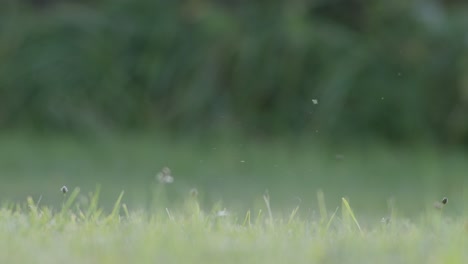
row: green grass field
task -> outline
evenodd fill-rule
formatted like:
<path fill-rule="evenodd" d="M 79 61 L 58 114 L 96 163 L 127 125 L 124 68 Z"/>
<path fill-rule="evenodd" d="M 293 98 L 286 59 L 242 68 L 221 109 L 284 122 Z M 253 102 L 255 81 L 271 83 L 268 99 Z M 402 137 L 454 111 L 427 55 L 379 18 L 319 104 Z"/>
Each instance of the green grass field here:
<path fill-rule="evenodd" d="M 3 204 L 0 209 L 0 263 L 302 263 L 468 263 L 468 197 L 466 175 L 468 165 L 464 152 L 424 146 L 397 148 L 363 144 L 350 147 L 326 147 L 310 142 L 249 142 L 222 140 L 205 142 L 164 140 L 147 137 L 113 137 L 97 140 L 75 140 L 68 138 L 40 138 L 28 136 L 2 135 L 0 139 L 0 198 Z M 170 167 L 174 182 L 163 184 L 158 181 L 158 174 L 165 166 Z M 440 209 L 434 208 L 434 202 L 440 201 L 447 196 L 450 201 Z M 64 196 L 60 191 L 61 185 L 68 185 L 69 192 Z"/>
<path fill-rule="evenodd" d="M 205 212 L 201 211 L 196 197 L 188 198 L 181 208 L 169 208 L 151 213 L 147 211 L 133 211 L 118 199 L 112 211 L 105 215 L 97 206 L 97 195 L 92 196 L 88 208 L 82 208 L 75 201 L 78 196 L 78 188 L 64 202 L 59 211 L 39 206 L 30 197 L 24 206 L 4 207 L 0 210 L 1 263 L 230 263 L 419 263 L 468 263 L 468 253 L 466 239 L 468 235 L 468 221 L 462 217 L 453 219 L 444 216 L 443 210 L 435 210 L 422 216 L 419 220 L 414 222 L 393 216 L 364 227 L 359 224 L 359 215 L 355 215 L 346 199 L 342 199 L 342 205 L 330 214 L 324 209 L 317 217 L 301 218 L 297 213 L 302 209 L 297 207 L 284 217 L 276 217 L 268 208 L 268 196 L 264 196 L 265 210 L 242 212 L 213 211 Z M 326 208 L 318 194 L 319 208 Z"/>

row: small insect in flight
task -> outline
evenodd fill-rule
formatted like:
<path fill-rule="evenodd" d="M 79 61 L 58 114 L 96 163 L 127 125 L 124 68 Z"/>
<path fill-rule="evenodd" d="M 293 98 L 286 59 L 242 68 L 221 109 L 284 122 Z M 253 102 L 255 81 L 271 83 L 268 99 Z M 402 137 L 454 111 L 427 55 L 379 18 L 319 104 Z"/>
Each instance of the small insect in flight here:
<path fill-rule="evenodd" d="M 448 198 L 446 197 L 444 197 L 441 202 L 442 202 L 442 204 L 446 205 L 448 202 Z"/>
<path fill-rule="evenodd" d="M 441 209 L 448 203 L 448 199 L 449 198 L 445 197 L 440 201 L 442 202 L 436 202 L 434 203 L 434 207 L 437 209 Z"/>

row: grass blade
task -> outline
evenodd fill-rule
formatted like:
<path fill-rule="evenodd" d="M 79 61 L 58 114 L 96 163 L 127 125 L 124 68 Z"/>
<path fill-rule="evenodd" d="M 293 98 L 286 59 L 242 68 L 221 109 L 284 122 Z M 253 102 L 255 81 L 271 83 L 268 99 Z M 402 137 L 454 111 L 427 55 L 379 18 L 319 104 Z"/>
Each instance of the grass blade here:
<path fill-rule="evenodd" d="M 350 216 L 361 233 L 362 233 L 361 227 L 360 226 L 349 204 L 347 200 L 343 197 L 342 199 L 342 203 L 343 207 L 342 209 L 345 209 L 345 213 L 346 211 L 349 216 Z"/>
<path fill-rule="evenodd" d="M 329 220 L 325 228 L 325 232 L 328 232 L 329 229 L 339 208 L 340 207 L 337 207 L 332 215 Z"/>
<path fill-rule="evenodd" d="M 263 196 L 268 212 L 269 216 L 269 220 L 270 226 L 273 226 L 274 222 L 273 224 L 273 218 L 272 211 L 270 205 L 270 197 L 268 192 L 267 190 Z"/>
<path fill-rule="evenodd" d="M 252 211 L 248 210 L 245 217 L 243 224 L 243 226 L 246 226 L 248 223 L 249 228 L 251 226 L 251 222 L 250 218 L 251 212 Z"/>
<path fill-rule="evenodd" d="M 101 186 L 97 184 L 96 189 L 91 198 L 91 200 L 90 204 L 86 213 L 86 219 L 90 219 L 88 218 L 92 215 L 96 215 L 96 213 L 98 210 L 98 203 L 100 194 L 100 190 Z"/>
<path fill-rule="evenodd" d="M 295 217 L 299 209 L 299 206 L 297 206 L 292 212 L 290 216 L 288 221 L 288 225 L 291 224 Z"/>
<path fill-rule="evenodd" d="M 327 222 L 328 217 L 325 200 L 323 191 L 319 190 L 317 193 L 317 198 L 320 215 L 321 219 L 321 223 L 324 223 L 326 220 Z"/>
<path fill-rule="evenodd" d="M 109 217 L 111 219 L 113 219 L 119 215 L 120 211 L 120 207 L 121 201 L 123 197 L 124 193 L 124 191 L 122 191 L 119 196 L 115 204 L 114 205 L 112 212 Z"/>
<path fill-rule="evenodd" d="M 68 211 L 68 210 L 76 199 L 78 195 L 80 192 L 80 188 L 75 188 L 72 193 L 71 193 L 69 197 L 64 204 L 62 208 L 62 213 L 64 213 Z"/>

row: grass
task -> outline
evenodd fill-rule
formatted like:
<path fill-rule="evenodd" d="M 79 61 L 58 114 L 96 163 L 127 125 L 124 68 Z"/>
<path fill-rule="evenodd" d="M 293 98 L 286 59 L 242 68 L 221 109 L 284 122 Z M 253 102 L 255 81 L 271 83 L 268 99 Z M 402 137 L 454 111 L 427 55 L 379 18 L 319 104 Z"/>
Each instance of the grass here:
<path fill-rule="evenodd" d="M 152 210 L 133 210 L 122 202 L 123 191 L 107 215 L 97 205 L 99 190 L 90 196 L 91 203 L 86 207 L 79 203 L 79 189 L 75 189 L 66 197 L 60 210 L 40 205 L 40 201 L 34 201 L 30 196 L 23 205 L 5 206 L 0 209 L 0 249 L 0 263 L 206 263 L 409 263 L 468 263 L 467 239 L 468 235 L 468 219 L 464 217 L 452 218 L 444 216 L 443 210 L 432 210 L 425 213 L 416 221 L 390 216 L 389 221 L 377 221 L 364 227 L 359 224 L 359 216 L 354 213 L 347 199 L 342 198 L 341 210 L 328 213 L 320 192 L 317 199 L 322 209 L 320 215 L 309 217 L 301 217 L 297 214 L 301 207 L 294 208 L 289 215 L 276 217 L 269 207 L 269 196 L 265 195 L 265 205 L 262 211 L 232 212 L 215 208 L 211 211 L 202 211 L 196 195 L 187 198 L 182 205 L 172 208 L 156 208 Z"/>
<path fill-rule="evenodd" d="M 121 190 L 125 190 L 126 203 L 133 208 L 148 208 L 156 175 L 163 167 L 169 166 L 176 181 L 167 190 L 168 200 L 180 203 L 192 187 L 203 190 L 200 199 L 203 205 L 210 207 L 219 200 L 225 206 L 240 212 L 252 209 L 258 210 L 264 206 L 263 192 L 267 189 L 271 192 L 271 208 L 287 214 L 289 209 L 301 205 L 311 204 L 314 200 L 316 191 L 320 189 L 327 194 L 329 207 L 334 209 L 342 203 L 340 197 L 348 197 L 355 210 L 379 217 L 387 212 L 387 201 L 392 198 L 400 213 L 408 216 L 446 195 L 452 202 L 448 213 L 456 215 L 468 210 L 466 199 L 468 194 L 466 153 L 442 150 L 425 146 L 417 148 L 393 148 L 377 145 L 328 148 L 312 142 L 301 142 L 294 144 L 282 142 L 245 142 L 238 140 L 214 140 L 210 141 L 174 140 L 156 136 L 108 137 L 98 140 L 79 140 L 63 137 L 45 138 L 20 135 L 0 135 L 0 201 L 19 202 L 29 195 L 36 199 L 42 196 L 42 204 L 58 207 L 61 201 L 55 199 L 57 186 L 66 185 L 70 188 L 80 187 L 85 195 L 94 189 L 97 182 L 102 185 L 100 205 L 109 211 Z"/>
<path fill-rule="evenodd" d="M 289 145 L 281 142 L 266 142 L 214 141 L 209 142 L 173 141 L 151 137 L 111 137 L 96 141 L 79 141 L 68 138 L 38 138 L 21 135 L 0 135 L 0 199 L 4 205 L 0 207 L 0 263 L 266 263 L 468 263 L 468 205 L 466 153 L 423 146 L 403 149 L 383 147 L 378 145 L 327 148 L 308 141 Z M 450 201 L 439 210 L 432 205 L 446 196 Z M 67 185 L 68 191 L 64 197 L 61 185 Z M 164 178 L 167 184 L 157 183 Z"/>

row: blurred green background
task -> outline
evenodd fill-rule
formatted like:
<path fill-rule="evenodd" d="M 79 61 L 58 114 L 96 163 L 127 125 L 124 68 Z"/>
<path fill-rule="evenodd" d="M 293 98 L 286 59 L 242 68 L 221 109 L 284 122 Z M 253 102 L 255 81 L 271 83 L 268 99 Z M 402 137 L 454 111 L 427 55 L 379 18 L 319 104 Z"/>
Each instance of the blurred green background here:
<path fill-rule="evenodd" d="M 316 190 L 323 189 L 333 209 L 345 195 L 359 208 L 381 214 L 387 212 L 387 199 L 395 199 L 403 211 L 419 210 L 446 194 L 455 197 L 452 211 L 456 213 L 467 208 L 466 157 L 468 137 L 468 4 L 461 0 L 432 1 L 286 0 L 259 1 L 207 0 L 164 1 L 154 0 L 3 0 L 0 9 L 0 152 L 1 201 L 18 201 L 30 194 L 47 204 L 60 204 L 62 198 L 58 192 L 61 185 L 80 186 L 84 193 L 92 191 L 97 183 L 102 184 L 102 204 L 110 204 L 122 189 L 127 191 L 126 201 L 136 207 L 147 207 L 156 180 L 155 175 L 165 166 L 171 167 L 175 181 L 165 190 L 170 201 L 182 200 L 196 186 L 208 205 L 221 200 L 226 206 L 243 208 L 255 205 L 267 188 L 277 208 L 290 208 L 302 203 L 313 211 Z"/>

